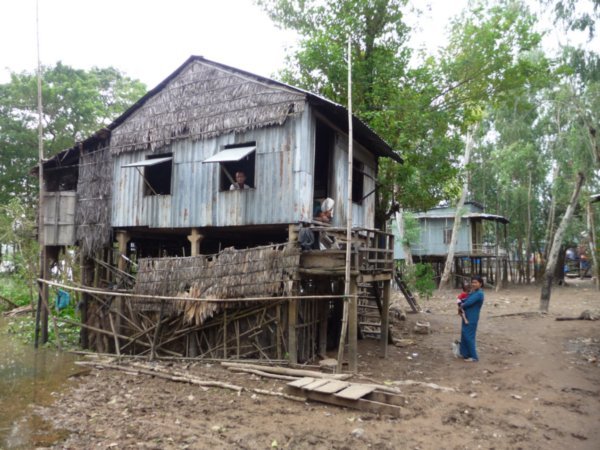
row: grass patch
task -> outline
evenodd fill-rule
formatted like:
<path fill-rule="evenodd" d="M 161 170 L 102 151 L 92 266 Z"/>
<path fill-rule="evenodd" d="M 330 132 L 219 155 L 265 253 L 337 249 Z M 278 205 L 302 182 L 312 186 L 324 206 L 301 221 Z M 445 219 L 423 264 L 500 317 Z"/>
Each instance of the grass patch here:
<path fill-rule="evenodd" d="M 0 274 L 0 295 L 6 298 L 19 306 L 24 306 L 30 304 L 33 294 L 33 296 L 37 295 L 37 291 L 36 287 L 32 287 L 19 275 Z M 8 305 L 4 302 L 0 302 L 0 309 L 4 310 L 9 309 Z"/>
<path fill-rule="evenodd" d="M 22 277 L 16 274 L 0 274 L 0 295 L 6 298 L 19 306 L 25 306 L 30 304 L 33 296 L 35 306 L 37 306 L 37 285 L 32 290 Z M 35 313 L 8 319 L 7 332 L 13 335 L 20 341 L 26 344 L 33 344 L 35 337 Z M 58 319 L 56 327 L 62 349 L 79 349 L 79 327 L 62 322 Z M 80 320 L 75 298 L 71 298 L 68 306 L 58 312 L 55 307 L 56 289 L 50 289 L 49 296 L 49 301 L 53 316 L 69 318 L 76 321 Z M 56 337 L 55 328 L 51 317 L 48 324 L 49 341 L 43 346 L 56 346 Z M 6 311 L 12 308 L 5 302 L 0 301 L 0 311 Z"/>

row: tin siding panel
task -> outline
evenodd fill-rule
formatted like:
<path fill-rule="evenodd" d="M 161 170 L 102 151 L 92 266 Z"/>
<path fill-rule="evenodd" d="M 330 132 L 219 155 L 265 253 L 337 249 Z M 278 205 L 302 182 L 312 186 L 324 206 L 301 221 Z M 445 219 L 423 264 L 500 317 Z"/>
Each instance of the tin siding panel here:
<path fill-rule="evenodd" d="M 145 159 L 150 153 L 141 151 L 121 154 L 115 158 L 114 166 L 113 227 L 146 226 L 153 228 L 179 228 L 260 224 L 293 223 L 304 217 L 306 211 L 312 209 L 312 174 L 305 172 L 313 148 L 307 146 L 306 138 L 312 134 L 308 115 L 304 114 L 298 117 L 289 119 L 283 126 L 259 129 L 236 135 L 232 134 L 202 141 L 178 141 L 161 152 L 173 152 L 172 196 L 143 196 L 143 180 L 136 168 L 124 168 L 120 166 Z M 222 150 L 227 144 L 256 141 L 255 189 L 238 192 L 219 192 L 219 163 L 203 164 L 204 160 Z M 295 172 L 294 165 L 301 169 Z"/>
<path fill-rule="evenodd" d="M 420 220 L 421 234 L 421 249 L 415 250 L 415 255 L 446 255 L 448 252 L 448 244 L 444 244 L 444 230 L 452 228 L 454 219 L 433 219 L 429 218 Z M 461 225 L 458 236 L 458 241 L 455 250 L 458 253 L 466 253 L 470 251 L 470 228 L 468 223 L 468 219 L 462 219 Z"/>
<path fill-rule="evenodd" d="M 346 211 L 348 193 L 347 195 L 348 172 L 348 140 L 347 136 L 336 133 L 333 161 L 332 174 L 332 192 L 334 192 L 336 203 L 334 214 L 334 225 L 339 226 L 345 226 L 347 218 Z M 353 226 L 374 228 L 375 196 L 373 194 L 363 200 L 362 204 L 352 203 L 352 220 Z M 376 165 L 375 158 L 361 146 L 355 142 L 353 148 L 353 157 L 364 164 L 364 172 L 374 176 L 376 169 Z M 374 188 L 374 181 L 365 176 L 363 192 L 366 194 Z"/>

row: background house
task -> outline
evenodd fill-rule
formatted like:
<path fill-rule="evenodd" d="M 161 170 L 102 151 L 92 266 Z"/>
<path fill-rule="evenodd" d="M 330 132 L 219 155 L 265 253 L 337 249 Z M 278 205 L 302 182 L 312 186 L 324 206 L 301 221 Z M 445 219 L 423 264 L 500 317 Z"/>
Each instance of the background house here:
<path fill-rule="evenodd" d="M 466 202 L 461 217 L 461 224 L 455 249 L 455 261 L 453 274 L 457 275 L 457 284 L 460 277 L 478 273 L 487 277 L 489 282 L 493 282 L 496 278 L 496 268 L 506 263 L 507 255 L 505 242 L 506 234 L 506 227 L 509 222 L 507 218 L 498 215 L 485 213 L 482 205 L 475 202 Z M 441 206 L 413 215 L 419 222 L 419 241 L 411 244 L 411 251 L 415 261 L 431 263 L 437 276 L 441 275 L 448 253 L 456 212 L 456 208 L 452 206 Z M 404 251 L 399 239 L 395 239 L 394 258 L 400 260 L 405 258 Z M 397 228 L 394 223 L 394 229 L 397 234 Z"/>

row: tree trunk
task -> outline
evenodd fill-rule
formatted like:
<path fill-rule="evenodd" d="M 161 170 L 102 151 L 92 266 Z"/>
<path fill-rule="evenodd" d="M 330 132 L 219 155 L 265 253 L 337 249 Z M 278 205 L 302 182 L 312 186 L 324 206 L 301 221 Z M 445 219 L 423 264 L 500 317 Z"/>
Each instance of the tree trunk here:
<path fill-rule="evenodd" d="M 555 215 L 556 201 L 555 188 L 556 182 L 558 175 L 558 165 L 556 165 L 553 170 L 552 183 L 551 201 L 549 213 L 548 222 L 545 235 L 545 239 L 544 260 L 547 261 L 549 253 L 549 243 L 553 240 L 554 227 Z"/>
<path fill-rule="evenodd" d="M 404 210 L 401 207 L 398 212 L 395 213 L 395 217 L 399 235 L 400 243 L 403 249 L 405 257 L 405 262 L 407 266 L 412 266 L 413 264 L 412 251 L 411 253 L 410 243 L 407 242 L 405 238 Z"/>
<path fill-rule="evenodd" d="M 540 303 L 540 312 L 548 312 L 551 294 L 552 284 L 562 240 L 567 227 L 570 222 L 574 212 L 585 177 L 583 173 L 579 172 L 572 196 L 568 205 L 565 213 L 555 234 L 549 256 L 541 292 Z"/>
<path fill-rule="evenodd" d="M 523 242 L 521 238 L 518 238 L 517 243 L 517 252 L 518 258 L 517 263 L 517 275 L 518 273 L 517 279 L 518 283 L 519 283 L 523 282 L 524 278 L 523 261 Z"/>
<path fill-rule="evenodd" d="M 526 261 L 526 283 L 530 285 L 531 279 L 531 263 L 530 265 L 531 257 L 531 201 L 532 179 L 532 174 L 530 169 L 529 172 L 528 185 L 527 208 L 526 240 L 525 244 L 526 246 L 526 253 L 525 257 Z"/>
<path fill-rule="evenodd" d="M 592 275 L 595 280 L 596 289 L 600 291 L 600 268 L 598 258 L 596 251 L 596 237 L 594 220 L 594 216 L 591 202 L 588 198 L 587 207 L 587 225 L 589 237 L 589 243 L 590 251 L 592 259 L 592 266 L 591 271 Z"/>
<path fill-rule="evenodd" d="M 467 132 L 464 159 L 464 180 L 461 195 L 458 203 L 456 209 L 451 239 L 449 244 L 447 256 L 443 272 L 440 280 L 439 291 L 444 290 L 448 288 L 454 257 L 455 248 L 458 238 L 458 233 L 460 229 L 461 221 L 462 211 L 468 192 L 468 167 L 471 151 L 474 145 L 473 135 L 476 131 L 478 125 L 475 125 L 473 129 Z"/>

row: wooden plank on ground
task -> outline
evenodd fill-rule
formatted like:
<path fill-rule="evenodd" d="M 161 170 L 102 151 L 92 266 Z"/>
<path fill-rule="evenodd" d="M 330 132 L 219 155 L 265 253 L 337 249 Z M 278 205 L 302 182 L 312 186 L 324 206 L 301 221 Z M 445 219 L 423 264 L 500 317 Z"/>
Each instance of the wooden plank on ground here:
<path fill-rule="evenodd" d="M 300 388 L 315 381 L 315 379 L 310 377 L 304 377 L 288 383 L 288 386 L 291 386 L 296 388 Z"/>
<path fill-rule="evenodd" d="M 376 389 L 375 386 L 366 385 L 358 384 L 351 384 L 350 386 L 334 394 L 337 398 L 338 397 L 351 400 L 357 400 L 372 392 Z"/>
<path fill-rule="evenodd" d="M 317 379 L 312 382 L 301 387 L 301 389 L 309 391 L 311 391 L 315 389 L 328 383 L 331 380 L 323 379 Z"/>
<path fill-rule="evenodd" d="M 290 394 L 311 400 L 333 405 L 381 414 L 388 414 L 396 417 L 400 417 L 402 413 L 401 407 L 397 406 L 364 399 L 352 400 L 347 399 L 328 394 L 312 391 L 308 391 L 288 386 L 287 390 Z"/>
<path fill-rule="evenodd" d="M 364 396 L 363 399 L 368 400 L 399 406 L 405 406 L 407 402 L 406 401 L 406 397 L 401 395 L 386 392 L 378 391 L 377 390 L 373 392 Z"/>
<path fill-rule="evenodd" d="M 343 389 L 344 389 L 350 385 L 350 383 L 343 381 L 336 380 L 332 380 L 325 384 L 312 390 L 316 392 L 331 394 L 335 393 Z"/>

